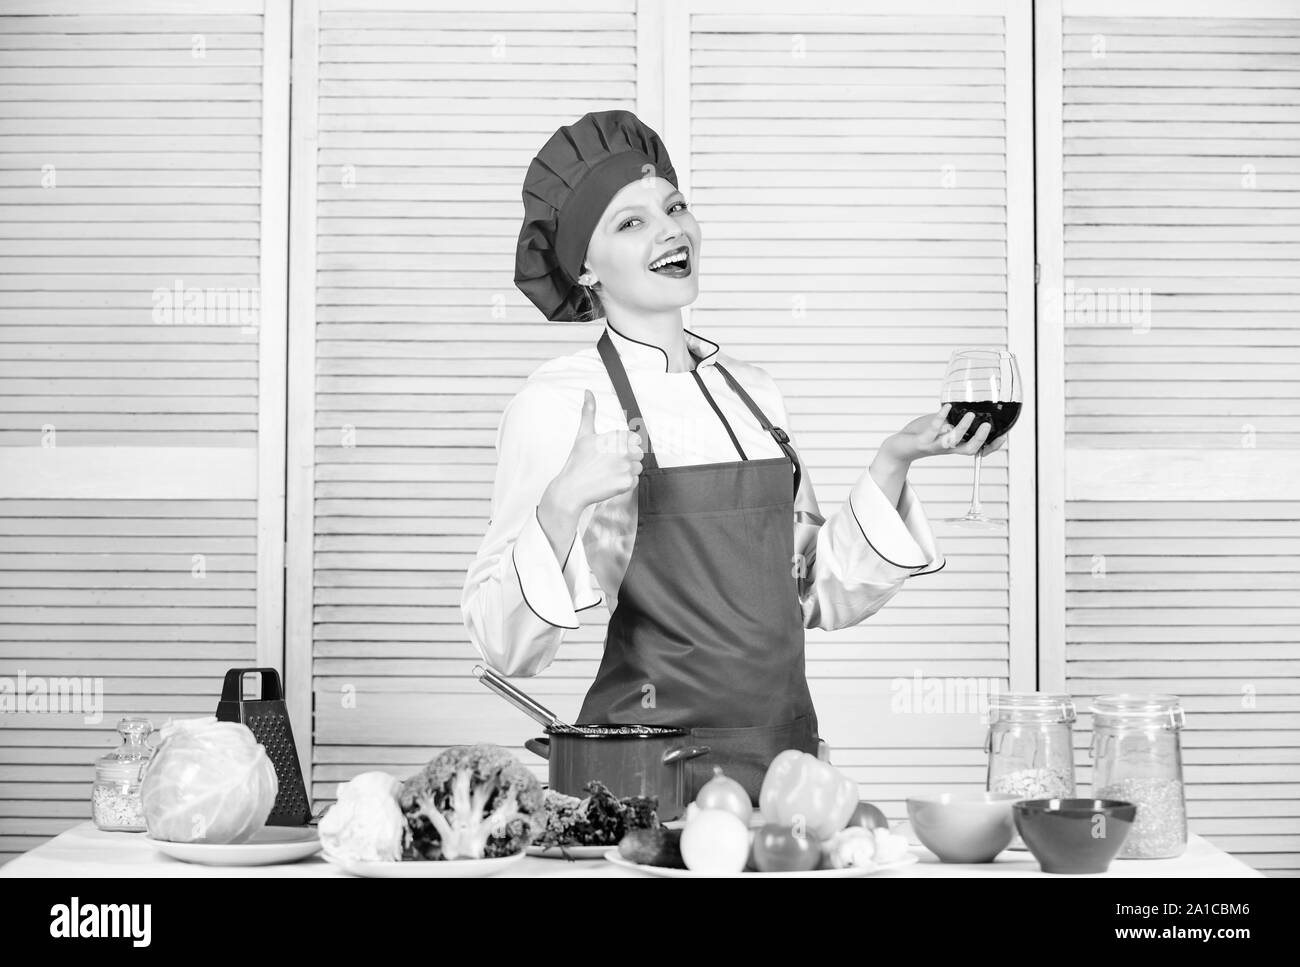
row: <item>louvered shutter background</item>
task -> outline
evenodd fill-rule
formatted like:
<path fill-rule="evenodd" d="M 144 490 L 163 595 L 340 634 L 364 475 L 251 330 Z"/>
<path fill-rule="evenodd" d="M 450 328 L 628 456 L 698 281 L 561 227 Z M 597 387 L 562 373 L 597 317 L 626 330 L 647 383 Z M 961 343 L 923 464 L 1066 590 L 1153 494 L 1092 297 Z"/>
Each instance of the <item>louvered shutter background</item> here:
<path fill-rule="evenodd" d="M 91 725 L 80 712 L 0 714 L 0 863 L 88 817 L 94 760 L 118 744 L 115 726 L 122 715 L 145 715 L 160 727 L 167 717 L 214 714 L 224 670 L 279 654 L 279 615 L 258 614 L 259 333 L 235 315 L 173 325 L 154 322 L 155 289 L 259 289 L 263 17 L 257 3 L 226 3 L 214 15 L 202 4 L 26 2 L 5 2 L 0 12 L 0 673 L 12 688 L 31 678 L 102 678 L 103 720 Z M 274 647 L 258 653 L 259 616 Z M 274 572 L 261 576 L 262 587 L 278 589 Z M 281 525 L 275 524 L 272 555 L 279 553 Z M 271 467 L 282 478 L 281 443 Z M 286 272 L 281 252 L 273 277 Z M 282 376 L 270 388 L 282 396 Z"/>
<path fill-rule="evenodd" d="M 298 198 L 310 198 L 309 234 L 294 239 L 309 285 L 294 307 L 307 334 L 307 434 L 309 568 L 289 602 L 305 613 L 298 713 L 315 711 L 313 791 L 320 801 L 362 768 L 408 773 L 444 745 L 472 740 L 518 744 L 534 727 L 466 676 L 474 657 L 458 615 L 459 586 L 486 524 L 499 412 L 535 365 L 593 340 L 599 328 L 545 325 L 510 282 L 522 171 L 549 132 L 589 110 L 629 107 L 661 122 L 706 237 L 707 282 L 687 322 L 780 380 L 825 513 L 836 509 L 878 442 L 909 416 L 932 409 L 947 352 L 959 345 L 1012 345 L 1031 371 L 1023 312 L 1022 124 L 1027 3 L 810 5 L 795 19 L 775 2 L 585 3 L 581 20 L 558 7 L 393 1 L 380 7 L 299 1 L 301 103 Z M 92 760 L 113 745 L 117 717 L 208 714 L 227 666 L 279 663 L 278 462 L 282 460 L 283 363 L 274 332 L 286 245 L 275 224 L 284 202 L 267 95 L 284 84 L 264 45 L 288 20 L 254 2 L 208 5 L 9 0 L 0 9 L 0 677 L 103 677 L 104 719 L 22 712 L 0 720 L 0 863 L 86 816 Z M 1067 321 L 1065 645 L 1042 644 L 1081 703 L 1102 691 L 1166 689 L 1183 695 L 1191 715 L 1186 742 L 1193 828 L 1269 872 L 1297 872 L 1300 784 L 1296 435 L 1286 421 L 1296 402 L 1297 124 L 1300 24 L 1274 0 L 1158 18 L 1144 4 L 1067 2 L 1064 22 L 1064 270 L 1076 286 L 1152 288 L 1149 332 Z M 899 819 L 907 792 L 983 782 L 982 732 L 972 715 L 895 716 L 892 685 L 917 673 L 1034 685 L 1031 581 L 1023 497 L 1032 457 L 1032 406 L 1006 451 L 986 462 L 983 495 L 993 513 L 1012 513 L 1011 540 L 937 532 L 949 560 L 857 629 L 809 634 L 810 670 L 826 734 L 867 795 Z M 261 290 L 261 333 L 229 325 L 156 325 L 154 293 L 180 280 L 185 288 Z M 608 612 L 593 609 L 551 670 L 524 685 L 564 714 L 573 714 L 596 666 Z M 933 519 L 962 511 L 969 493 L 969 460 L 920 463 L 910 477 Z M 1082 787 L 1088 782 L 1086 715 L 1079 731 Z"/>
<path fill-rule="evenodd" d="M 458 610 L 463 577 L 486 528 L 499 413 L 527 374 L 544 360 L 593 342 L 600 328 L 546 325 L 511 283 L 522 177 L 532 155 L 554 128 L 594 109 L 631 108 L 653 98 L 637 86 L 638 22 L 634 3 L 589 4 L 581 18 L 541 9 L 526 14 L 428 4 L 401 12 L 335 10 L 328 2 L 320 10 L 315 354 L 314 626 L 315 796 L 330 800 L 337 782 L 371 767 L 408 775 L 440 747 L 466 741 L 504 742 L 544 775 L 544 764 L 519 746 L 537 727 L 468 676 L 475 659 Z M 961 346 L 1008 344 L 1007 36 L 1002 5 L 985 4 L 958 18 L 916 3 L 876 16 L 807 4 L 795 18 L 778 5 L 692 4 L 686 20 L 670 22 L 663 45 L 664 133 L 704 234 L 704 282 L 689 325 L 773 373 L 786 394 L 795 432 L 827 514 L 837 508 L 883 438 L 914 416 L 935 410 L 948 353 Z M 944 572 L 918 578 L 867 624 L 835 633 L 809 632 L 810 676 L 834 756 L 896 820 L 908 793 L 984 782 L 983 728 L 977 714 L 892 715 L 892 681 L 916 675 L 1009 681 L 1011 627 L 1007 537 L 960 536 L 935 525 L 949 562 Z M 608 610 L 590 610 L 547 672 L 519 683 L 562 715 L 574 715 L 598 665 Z M 962 513 L 970 496 L 971 460 L 956 458 L 917 465 L 910 477 L 932 518 Z M 994 514 L 1008 512 L 1007 452 L 985 461 L 983 497 Z M 1026 668 L 1032 688 L 1032 592 Z M 1032 461 L 1032 429 L 1015 444 Z M 807 57 L 792 58 L 794 36 L 802 35 Z M 1019 37 L 1029 43 L 1027 7 Z"/>
<path fill-rule="evenodd" d="M 1168 691 L 1182 696 L 1189 720 L 1184 743 L 1191 829 L 1258 868 L 1277 874 L 1300 874 L 1300 500 L 1295 481 L 1300 369 L 1300 16 L 1236 18 L 1252 5 L 1214 4 L 1215 16 L 1150 16 L 1150 3 L 1130 3 L 1099 18 L 1090 3 L 1066 2 L 1064 25 L 1064 275 L 1077 289 L 1150 289 L 1150 317 L 1098 319 L 1066 294 L 1065 416 L 1070 498 L 1066 506 L 1066 685 L 1084 707 L 1096 693 Z M 1090 780 L 1089 716 L 1078 731 L 1081 782 Z M 1146 499 L 1123 499 L 1140 487 Z M 1200 492 L 1178 500 L 1188 484 Z"/>

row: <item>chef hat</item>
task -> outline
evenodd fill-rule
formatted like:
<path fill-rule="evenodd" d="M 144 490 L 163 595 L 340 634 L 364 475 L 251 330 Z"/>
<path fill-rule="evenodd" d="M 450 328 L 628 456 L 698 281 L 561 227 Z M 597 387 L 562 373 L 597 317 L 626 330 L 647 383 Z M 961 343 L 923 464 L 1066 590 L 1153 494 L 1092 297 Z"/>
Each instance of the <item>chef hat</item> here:
<path fill-rule="evenodd" d="M 583 287 L 577 282 L 592 234 L 611 199 L 626 185 L 645 176 L 662 177 L 677 187 L 677 177 L 662 139 L 629 110 L 613 110 L 586 114 L 578 122 L 558 128 L 530 163 L 523 186 L 524 219 L 517 243 L 514 282 L 550 321 L 574 321 L 585 304 Z"/>

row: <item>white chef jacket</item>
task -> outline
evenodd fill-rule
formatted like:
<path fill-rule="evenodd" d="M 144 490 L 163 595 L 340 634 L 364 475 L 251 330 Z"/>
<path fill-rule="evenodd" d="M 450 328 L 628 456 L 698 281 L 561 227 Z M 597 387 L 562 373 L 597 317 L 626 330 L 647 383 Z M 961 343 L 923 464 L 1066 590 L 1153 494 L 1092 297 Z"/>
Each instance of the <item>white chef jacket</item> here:
<path fill-rule="evenodd" d="M 593 340 L 592 346 L 539 365 L 504 409 L 496 440 L 498 459 L 488 529 L 468 572 L 461 603 L 466 628 L 485 662 L 507 676 L 535 676 L 554 659 L 567 631 L 578 628 L 580 613 L 608 601 L 612 610 L 633 549 L 638 513 L 637 488 L 585 508 L 562 566 L 535 513 L 544 490 L 565 464 L 578 431 L 585 390 L 590 389 L 596 400 L 595 433 L 628 428 L 627 420 Z M 801 481 L 794 503 L 792 580 L 796 580 L 805 627 L 832 630 L 853 625 L 880 610 L 907 578 L 935 572 L 945 566 L 918 498 L 905 480 L 897 507 L 891 506 L 865 468 L 842 506 L 826 520 L 820 514 L 808 465 L 800 457 Z M 724 381 L 714 364 L 721 361 L 774 424 L 784 429 L 798 448 L 780 390 L 766 370 L 729 356 L 714 342 L 685 329 L 686 344 L 698 361 L 696 372 L 668 372 L 668 355 L 659 347 L 627 337 L 606 326 L 632 384 L 660 468 L 742 459 L 708 397 L 723 413 L 748 459 L 784 456 L 783 450 Z M 697 607 L 714 606 L 702 597 Z"/>

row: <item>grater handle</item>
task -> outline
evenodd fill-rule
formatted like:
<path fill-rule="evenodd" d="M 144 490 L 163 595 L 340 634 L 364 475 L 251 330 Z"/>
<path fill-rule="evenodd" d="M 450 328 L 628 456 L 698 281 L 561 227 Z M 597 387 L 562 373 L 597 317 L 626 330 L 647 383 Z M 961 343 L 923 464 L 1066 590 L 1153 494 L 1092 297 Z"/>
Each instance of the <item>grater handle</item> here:
<path fill-rule="evenodd" d="M 224 678 L 221 702 L 239 703 L 243 701 L 242 680 L 246 674 L 258 674 L 260 678 L 260 700 L 283 700 L 283 694 L 278 671 L 274 668 L 266 667 L 262 668 L 238 668 L 228 670 Z"/>

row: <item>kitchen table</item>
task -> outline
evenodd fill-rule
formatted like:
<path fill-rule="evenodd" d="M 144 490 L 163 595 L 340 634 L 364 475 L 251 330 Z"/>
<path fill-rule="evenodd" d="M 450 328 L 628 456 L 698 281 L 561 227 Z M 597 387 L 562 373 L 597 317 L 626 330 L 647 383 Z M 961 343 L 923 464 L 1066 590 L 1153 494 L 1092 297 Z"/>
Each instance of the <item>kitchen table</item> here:
<path fill-rule="evenodd" d="M 259 867 L 206 867 L 175 860 L 159 853 L 138 833 L 103 832 L 88 821 L 67 830 L 0 868 L 0 877 L 92 877 L 101 878 L 158 877 L 319 877 L 346 876 L 318 855 L 294 864 Z M 1117 860 L 1112 863 L 1107 877 L 1260 877 L 1259 872 L 1194 834 L 1183 856 L 1165 860 Z M 920 857 L 918 863 L 881 875 L 903 878 L 926 877 L 1046 877 L 1028 852 L 1006 850 L 991 864 L 942 864 L 923 847 L 913 847 Z M 502 875 L 529 877 L 552 876 L 603 877 L 643 876 L 638 872 L 618 867 L 603 860 L 573 861 L 527 857 Z"/>

